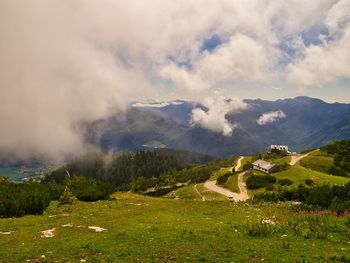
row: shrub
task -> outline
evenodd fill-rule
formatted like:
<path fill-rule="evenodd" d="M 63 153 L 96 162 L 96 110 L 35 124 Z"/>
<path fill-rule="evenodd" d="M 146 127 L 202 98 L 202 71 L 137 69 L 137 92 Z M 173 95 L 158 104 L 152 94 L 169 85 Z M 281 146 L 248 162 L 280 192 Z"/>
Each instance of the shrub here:
<path fill-rule="evenodd" d="M 0 217 L 6 217 L 23 216 L 27 214 L 37 215 L 38 214 L 42 214 L 43 212 L 49 205 L 52 200 L 58 200 L 62 192 L 63 187 L 54 183 L 44 184 L 35 183 L 21 184 L 7 183 L 1 184 L 0 182 Z"/>
<path fill-rule="evenodd" d="M 341 256 L 335 255 L 333 256 L 332 256 L 329 258 L 330 262 L 335 262 L 346 263 L 350 263 L 350 257 L 348 256 L 343 255 Z"/>
<path fill-rule="evenodd" d="M 343 185 L 336 185 L 332 186 L 328 185 L 324 185 L 310 188 L 300 185 L 295 189 L 280 189 L 280 191 L 275 192 L 271 194 L 265 193 L 255 195 L 254 199 L 264 201 L 299 201 L 303 203 L 303 209 L 308 210 L 330 209 L 338 214 L 346 213 L 349 209 L 350 205 L 350 183 Z"/>
<path fill-rule="evenodd" d="M 284 164 L 276 165 L 275 170 L 274 172 L 278 172 L 286 170 L 291 166 L 285 162 Z"/>
<path fill-rule="evenodd" d="M 76 196 L 78 200 L 91 202 L 99 200 L 107 200 L 112 193 L 114 192 L 114 188 L 111 184 L 97 181 L 93 179 L 89 179 L 84 177 L 73 177 L 72 179 L 68 181 L 68 186 L 72 193 Z"/>
<path fill-rule="evenodd" d="M 267 186 L 276 182 L 276 178 L 274 176 L 268 175 L 261 176 L 259 175 L 255 175 L 253 174 L 247 178 L 246 183 L 248 189 L 256 189 L 264 187 L 268 187 Z"/>
<path fill-rule="evenodd" d="M 346 226 L 350 227 L 350 216 L 346 216 L 348 217 L 345 217 L 344 221 L 345 225 L 348 225 Z"/>
<path fill-rule="evenodd" d="M 268 191 L 273 191 L 274 190 L 274 186 L 275 185 L 272 184 L 268 185 L 265 189 Z"/>
<path fill-rule="evenodd" d="M 294 182 L 289 179 L 280 179 L 276 182 L 282 186 L 289 186 L 293 184 L 293 183 Z"/>
<path fill-rule="evenodd" d="M 305 179 L 305 184 L 310 186 L 313 185 L 313 180 L 311 179 Z"/>
<path fill-rule="evenodd" d="M 217 178 L 217 184 L 221 184 L 222 185 L 226 183 L 228 179 L 233 173 L 229 172 L 226 173 Z"/>
<path fill-rule="evenodd" d="M 332 232 L 338 228 L 339 228 L 338 223 L 336 219 L 330 216 L 306 216 L 308 217 L 303 217 L 293 222 L 290 222 L 294 229 L 295 234 L 296 234 L 305 238 L 312 238 L 323 239 L 327 237 L 330 232 Z"/>
<path fill-rule="evenodd" d="M 273 226 L 268 224 L 264 224 L 260 222 L 256 222 L 254 223 L 249 223 L 245 225 L 244 230 L 245 234 L 251 237 L 266 237 L 273 233 L 274 231 Z"/>
<path fill-rule="evenodd" d="M 243 165 L 242 170 L 244 171 L 248 170 L 252 168 L 252 164 L 249 162 L 247 162 L 247 163 Z"/>
<path fill-rule="evenodd" d="M 70 205 L 74 203 L 73 202 L 77 199 L 69 190 L 68 187 L 66 187 L 58 202 L 60 206 L 61 205 L 70 204 Z"/>

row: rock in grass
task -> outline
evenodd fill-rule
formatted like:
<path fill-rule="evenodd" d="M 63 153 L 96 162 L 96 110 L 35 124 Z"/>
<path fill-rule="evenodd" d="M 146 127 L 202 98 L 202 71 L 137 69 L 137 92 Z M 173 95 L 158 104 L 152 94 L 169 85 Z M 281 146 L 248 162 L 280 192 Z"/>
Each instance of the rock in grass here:
<path fill-rule="evenodd" d="M 52 229 L 48 229 L 48 230 L 41 231 L 41 235 L 42 233 L 41 237 L 50 238 L 55 236 L 55 230 L 57 229 L 53 228 Z"/>
<path fill-rule="evenodd" d="M 88 226 L 88 229 L 92 230 L 96 232 L 103 232 L 107 231 L 107 229 L 96 226 Z"/>

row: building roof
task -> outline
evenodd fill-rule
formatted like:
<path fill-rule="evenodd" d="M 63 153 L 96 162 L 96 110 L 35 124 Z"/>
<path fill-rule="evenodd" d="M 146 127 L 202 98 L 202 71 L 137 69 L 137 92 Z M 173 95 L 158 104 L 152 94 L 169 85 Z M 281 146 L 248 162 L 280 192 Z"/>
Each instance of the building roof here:
<path fill-rule="evenodd" d="M 276 165 L 269 162 L 259 159 L 260 160 L 256 160 L 253 164 L 255 166 L 259 166 L 261 168 L 268 170 L 274 167 Z"/>
<path fill-rule="evenodd" d="M 288 148 L 288 146 L 286 145 L 270 145 L 269 147 L 273 149 L 278 148 Z"/>

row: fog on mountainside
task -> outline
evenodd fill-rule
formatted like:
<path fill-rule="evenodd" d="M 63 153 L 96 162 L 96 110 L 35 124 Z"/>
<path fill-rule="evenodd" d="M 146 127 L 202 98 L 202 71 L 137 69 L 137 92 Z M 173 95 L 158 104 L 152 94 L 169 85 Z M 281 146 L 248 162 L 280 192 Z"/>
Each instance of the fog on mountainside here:
<path fill-rule="evenodd" d="M 274 101 L 256 100 L 244 100 L 249 105 L 244 111 L 231 113 L 226 116 L 230 122 L 238 124 L 231 136 L 226 136 L 222 134 L 202 127 L 192 122 L 191 118 L 192 110 L 197 107 L 206 108 L 198 103 L 186 101 L 175 104 L 168 103 L 160 107 L 149 105 L 144 106 L 140 104 L 130 107 L 123 118 L 111 118 L 90 124 L 88 140 L 93 143 L 100 145 L 103 150 L 126 150 L 135 151 L 143 148 L 144 143 L 157 141 L 163 144 L 168 148 L 181 149 L 210 154 L 216 156 L 224 156 L 244 154 L 249 154 L 263 150 L 270 144 L 288 144 L 293 151 L 301 151 L 327 144 L 335 139 L 350 139 L 350 104 L 334 103 L 330 104 L 318 99 L 306 97 L 297 97 L 293 99 L 283 99 Z M 262 125 L 257 122 L 263 114 L 278 112 L 283 112 L 284 117 L 272 119 Z"/>

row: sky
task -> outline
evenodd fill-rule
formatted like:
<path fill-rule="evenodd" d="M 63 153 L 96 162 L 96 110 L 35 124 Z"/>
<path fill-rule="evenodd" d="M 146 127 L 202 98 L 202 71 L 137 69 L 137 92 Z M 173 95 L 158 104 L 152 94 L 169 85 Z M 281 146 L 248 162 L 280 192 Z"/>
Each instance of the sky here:
<path fill-rule="evenodd" d="M 193 121 L 207 128 L 217 130 L 228 136 L 232 135 L 235 125 L 228 123 L 225 117 L 228 112 L 243 110 L 247 107 L 241 100 L 247 98 L 260 98 L 272 100 L 303 95 L 321 98 L 329 102 L 350 102 L 350 0 L 240 0 L 151 0 L 147 1 L 131 0 L 30 0 L 1 0 L 0 5 L 0 95 L 1 99 L 0 110 L 0 151 L 25 157 L 33 154 L 59 156 L 74 152 L 83 152 L 94 146 L 84 144 L 84 128 L 80 124 L 123 113 L 132 101 L 155 99 L 160 100 L 185 99 L 196 100 L 207 106 L 208 111 L 204 112 L 197 108 L 193 113 Z"/>

